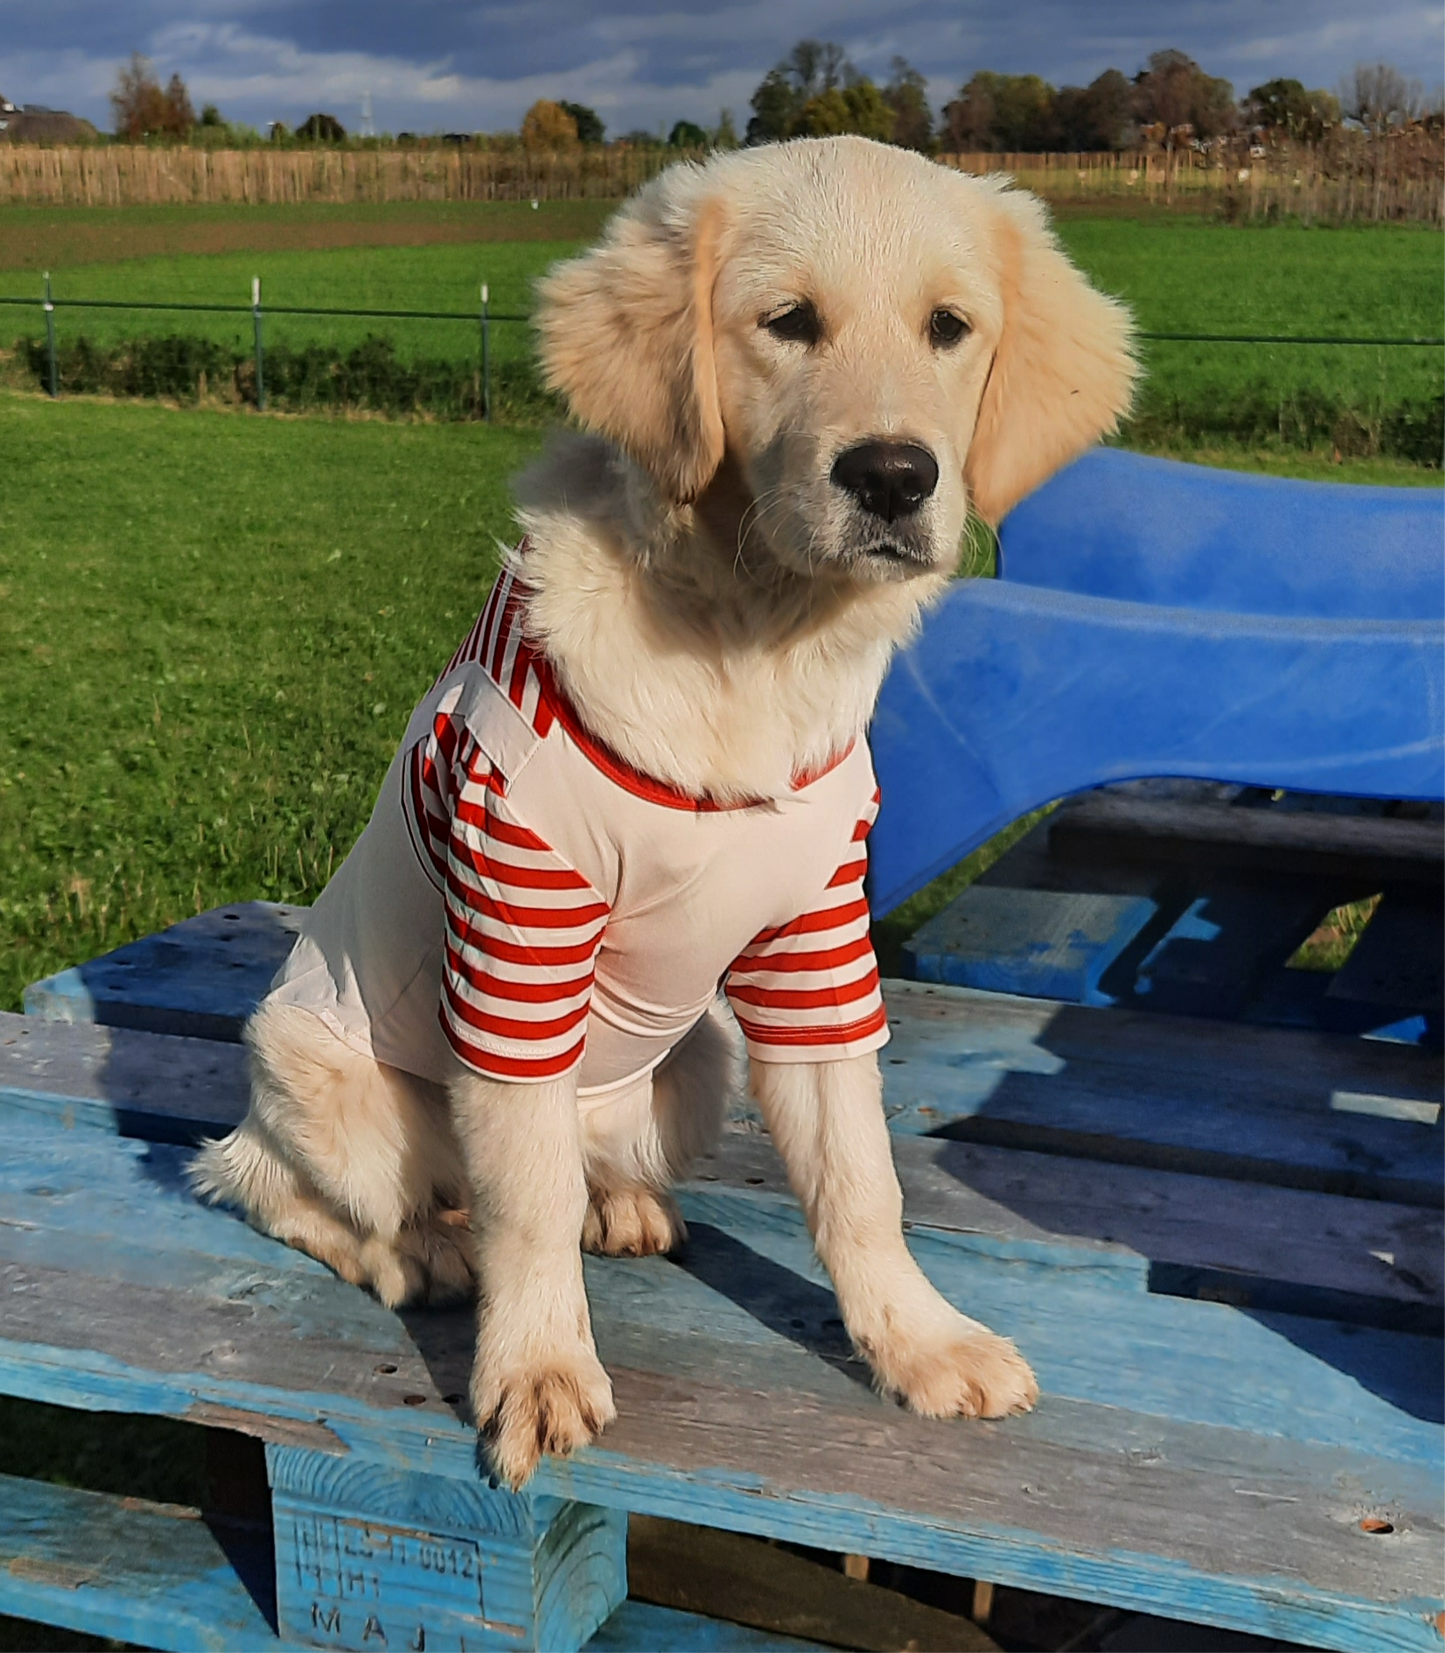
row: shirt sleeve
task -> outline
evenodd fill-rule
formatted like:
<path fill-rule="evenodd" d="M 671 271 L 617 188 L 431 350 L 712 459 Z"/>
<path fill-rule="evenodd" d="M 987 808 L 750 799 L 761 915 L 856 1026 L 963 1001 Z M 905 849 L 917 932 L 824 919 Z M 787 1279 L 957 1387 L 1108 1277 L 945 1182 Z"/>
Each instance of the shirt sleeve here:
<path fill-rule="evenodd" d="M 486 1077 L 517 1083 L 540 1083 L 572 1071 L 582 1060 L 597 955 L 609 908 L 597 891 L 540 837 L 515 818 L 485 755 L 475 748 L 460 754 L 463 776 L 454 796 L 446 845 L 444 895 L 446 928 L 440 1020 L 453 1051 L 466 1066 Z"/>
<path fill-rule="evenodd" d="M 814 906 L 782 927 L 761 931 L 733 964 L 724 987 L 753 1059 L 772 1062 L 819 1062 L 855 1057 L 881 1048 L 890 1037 L 869 930 L 869 910 L 862 886 L 867 865 L 865 840 L 878 811 L 877 791 L 855 827 L 849 853 Z"/>

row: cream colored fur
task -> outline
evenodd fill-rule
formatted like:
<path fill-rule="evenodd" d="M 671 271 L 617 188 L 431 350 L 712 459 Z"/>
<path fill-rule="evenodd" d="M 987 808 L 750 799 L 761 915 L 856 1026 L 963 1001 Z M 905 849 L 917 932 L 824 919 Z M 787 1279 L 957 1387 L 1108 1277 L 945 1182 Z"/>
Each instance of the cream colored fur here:
<path fill-rule="evenodd" d="M 1033 198 L 857 138 L 749 150 L 665 173 L 617 215 L 600 245 L 548 278 L 539 316 L 546 373 L 593 435 L 560 441 L 520 485 L 532 632 L 590 728 L 643 772 L 723 802 L 774 796 L 862 735 L 889 659 L 954 571 L 969 512 L 991 520 L 1111 427 L 1128 404 L 1134 374 L 1126 312 L 1091 289 L 1063 256 Z M 721 1018 L 706 1017 L 653 1075 L 601 1107 L 580 1107 L 571 1079 L 519 1088 L 459 1070 L 447 1094 L 352 1051 L 308 1014 L 262 1005 L 249 1027 L 255 1078 L 248 1120 L 199 1159 L 199 1185 L 392 1303 L 479 1287 L 479 1335 L 472 1401 L 501 1475 L 520 1485 L 543 1453 L 589 1441 L 613 1415 L 610 1385 L 593 1348 L 578 1247 L 628 1255 L 671 1249 L 684 1235 L 667 1190 L 715 1136 L 734 1085 L 734 1040 Z M 905 1247 L 875 1057 L 835 1063 L 752 1065 L 750 1082 L 803 1207 L 851 1335 L 885 1389 L 926 1415 L 1001 1415 L 1033 1404 L 1037 1384 L 1013 1346 L 955 1310 L 930 1285 Z M 871 439 L 926 446 L 939 465 L 937 489 L 905 520 L 882 527 L 831 479 L 838 454 Z M 816 338 L 781 338 L 770 322 L 804 300 L 819 320 Z M 942 311 L 967 324 L 956 343 L 940 344 L 932 319 Z"/>

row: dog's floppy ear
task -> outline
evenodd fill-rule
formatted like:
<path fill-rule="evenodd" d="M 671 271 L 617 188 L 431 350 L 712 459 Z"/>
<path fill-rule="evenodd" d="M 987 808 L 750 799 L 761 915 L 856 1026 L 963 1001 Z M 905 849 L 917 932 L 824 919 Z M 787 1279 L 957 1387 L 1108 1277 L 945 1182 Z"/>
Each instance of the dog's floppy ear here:
<path fill-rule="evenodd" d="M 1061 251 L 1040 201 L 1023 191 L 997 191 L 990 204 L 1002 300 L 1002 331 L 964 466 L 975 512 L 992 524 L 1055 471 L 1112 430 L 1129 407 L 1137 366 L 1131 351 L 1132 319 L 1124 306 L 1094 289 Z"/>
<path fill-rule="evenodd" d="M 712 339 L 712 298 L 723 213 L 719 199 L 706 193 L 695 169 L 678 168 L 658 180 L 615 216 L 598 247 L 558 268 L 540 284 L 539 326 L 544 370 L 549 387 L 562 393 L 579 421 L 617 442 L 675 503 L 689 503 L 698 497 L 723 461 L 724 441 Z"/>

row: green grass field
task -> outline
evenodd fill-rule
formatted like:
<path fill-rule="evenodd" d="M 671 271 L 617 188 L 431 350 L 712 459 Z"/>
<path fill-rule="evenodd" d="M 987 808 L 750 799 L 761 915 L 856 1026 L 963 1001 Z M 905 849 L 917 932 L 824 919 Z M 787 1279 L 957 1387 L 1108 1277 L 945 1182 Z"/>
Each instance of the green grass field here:
<path fill-rule="evenodd" d="M 599 203 L 547 203 L 535 213 L 514 205 L 266 209 L 260 222 L 243 216 L 252 209 L 204 209 L 205 220 L 187 224 L 176 209 L 131 209 L 144 217 L 85 237 L 73 214 L 37 215 L 37 209 L 0 209 L 0 278 L 0 294 L 37 296 L 36 264 L 50 247 L 56 297 L 248 304 L 252 275 L 261 275 L 266 304 L 474 311 L 485 278 L 496 312 L 525 312 L 536 276 L 594 234 L 606 212 Z M 1367 225 L 1325 230 L 1292 224 L 1242 228 L 1199 217 L 1134 219 L 1085 216 L 1061 218 L 1058 230 L 1072 255 L 1099 284 L 1132 304 L 1142 331 L 1361 336 L 1442 334 L 1442 238 L 1433 229 Z M 1339 449 L 1347 455 L 1380 451 L 1439 465 L 1438 423 L 1445 355 L 1439 348 L 1144 343 L 1148 374 L 1131 440 L 1150 443 L 1236 440 Z M 267 344 L 345 353 L 373 334 L 389 338 L 403 363 L 436 358 L 471 367 L 479 352 L 475 323 L 360 321 L 272 316 L 266 321 Z M 252 348 L 249 316 L 64 311 L 57 312 L 62 349 L 82 333 L 101 344 L 173 331 L 219 341 L 243 356 Z M 524 324 L 496 324 L 493 356 L 502 372 L 530 358 L 530 331 Z M 0 337 L 40 336 L 40 312 L 0 307 Z M 139 248 L 158 244 L 166 250 L 138 257 Z M 16 212 L 30 215 L 12 232 Z"/>
<path fill-rule="evenodd" d="M 497 541 L 512 535 L 506 479 L 538 448 L 537 434 L 480 425 L 282 418 L 0 393 L 0 445 L 6 480 L 0 495 L 0 742 L 0 1006 L 16 1009 L 24 983 L 225 900 L 310 900 L 358 834 L 410 709 L 479 609 L 495 566 Z M 1382 460 L 1335 467 L 1318 454 L 1251 457 L 1233 449 L 1226 457 L 1254 468 L 1373 481 L 1438 481 L 1438 474 Z"/>
<path fill-rule="evenodd" d="M 0 1004 L 15 1009 L 24 981 L 230 898 L 313 896 L 357 834 L 412 706 L 476 615 L 495 571 L 497 537 L 510 533 L 506 478 L 536 448 L 536 436 L 480 426 L 266 419 L 160 408 L 0 397 L 5 484 L 0 496 L 0 815 Z"/>
<path fill-rule="evenodd" d="M 476 614 L 511 526 L 506 479 L 539 447 L 539 432 L 467 423 L 291 417 L 80 398 L 52 403 L 32 389 L 0 395 L 0 925 L 0 1007 L 17 1010 L 24 983 L 221 902 L 253 898 L 310 901 L 359 833 L 411 707 Z M 0 210 L 0 293 L 35 294 L 39 270 L 52 267 L 60 295 L 247 299 L 251 274 L 262 274 L 268 302 L 468 309 L 484 276 L 498 309 L 524 305 L 535 273 L 597 232 L 605 206 L 546 202 L 536 214 L 523 207 Z M 1440 237 L 1421 231 L 1235 229 L 1180 217 L 1117 222 L 1083 215 L 1060 226 L 1073 254 L 1103 285 L 1132 299 L 1146 330 L 1439 330 Z M 0 1400 L 0 1471 L 188 1502 L 201 1497 L 204 1451 L 195 1432 L 164 1422 L 92 1418 Z M 1283 396 L 1300 387 L 1379 406 L 1440 393 L 1439 357 L 1378 352 L 1353 356 L 1153 347 L 1154 386 L 1196 410 L 1227 409 L 1255 382 Z M 1296 475 L 1439 486 L 1440 472 L 1393 457 L 1335 458 L 1331 442 L 1238 441 L 1226 427 L 1203 438 L 1180 420 L 1134 431 L 1133 442 L 1203 461 Z M 896 971 L 898 943 L 980 869 L 986 849 L 877 927 L 883 968 Z M 475 352 L 474 328 L 416 324 L 390 334 L 409 353 Z M 103 1646 L 85 1637 L 0 1620 L 0 1648 Z M 498 328 L 498 358 L 521 364 L 527 334 Z M 40 318 L 0 306 L 0 341 Z M 153 318 L 86 323 L 116 338 Z M 207 324 L 249 349 L 247 321 Z M 267 335 L 278 343 L 294 325 L 274 318 Z"/>

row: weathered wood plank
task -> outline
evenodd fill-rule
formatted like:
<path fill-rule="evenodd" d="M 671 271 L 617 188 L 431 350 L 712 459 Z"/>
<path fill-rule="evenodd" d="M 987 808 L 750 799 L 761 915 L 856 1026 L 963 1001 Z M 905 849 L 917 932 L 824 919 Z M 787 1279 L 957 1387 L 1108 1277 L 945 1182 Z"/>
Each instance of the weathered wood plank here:
<path fill-rule="evenodd" d="M 587 1646 L 589 1653 L 796 1653 L 819 1648 L 819 1644 L 748 1628 L 736 1624 L 650 1604 L 629 1601 L 619 1608 Z"/>
<path fill-rule="evenodd" d="M 1148 896 L 1039 891 L 974 884 L 926 924 L 903 946 L 912 979 L 1089 1004 L 1109 1002 L 1099 986 L 1104 972 L 1157 915 L 1157 903 Z"/>
<path fill-rule="evenodd" d="M 1191 1270 L 1210 1293 L 1243 1306 L 1285 1307 L 1290 1289 L 1298 1312 L 1315 1312 L 1301 1305 L 1335 1300 L 1330 1315 L 1436 1334 L 1440 1327 L 1445 1226 L 1439 1210 L 1117 1165 L 924 1137 L 895 1139 L 894 1156 L 905 1198 L 905 1216 L 915 1233 L 929 1229 L 995 1255 L 1025 1260 L 1051 1254 L 1056 1267 L 1113 1267 L 1123 1281 L 1160 1290 L 1160 1265 Z M 734 1201 L 751 1193 L 771 1200 L 787 1195 L 782 1164 L 766 1136 L 733 1131 L 717 1153 L 700 1161 L 695 1184 L 683 1197 L 690 1217 L 705 1210 L 696 1192 L 720 1183 Z M 1349 1298 L 1357 1300 L 1353 1315 L 1340 1312 Z"/>
<path fill-rule="evenodd" d="M 1057 857 L 1124 859 L 1133 858 L 1174 863 L 1226 865 L 1292 873 L 1439 885 L 1445 875 L 1445 828 L 1437 821 L 1244 808 L 1227 804 L 1165 802 L 1095 792 L 1060 810 L 1050 820 L 1050 850 Z"/>
<path fill-rule="evenodd" d="M 208 1526 L 197 1511 L 0 1476 L 0 1611 L 14 1616 L 179 1653 L 209 1648 L 274 1653 L 303 1644 L 278 1637 L 274 1628 L 274 1569 L 266 1536 L 237 1526 Z M 588 1644 L 591 1653 L 791 1653 L 817 1644 L 641 1602 L 620 1605 Z"/>
<path fill-rule="evenodd" d="M 96 1137 L 62 1139 L 49 1159 L 9 1143 L 15 1163 L 9 1190 L 29 1184 L 32 1194 L 0 1228 L 4 1335 L 68 1347 L 79 1360 L 87 1347 L 133 1363 L 160 1360 L 178 1371 L 211 1361 L 246 1329 L 280 1337 L 285 1369 L 299 1360 L 355 1381 L 357 1399 L 393 1408 L 420 1389 L 415 1363 L 384 1374 L 405 1335 L 392 1315 L 310 1259 L 257 1235 L 228 1213 L 196 1207 L 176 1186 L 179 1150 Z M 1118 1371 L 1129 1371 L 1129 1404 L 1148 1412 L 1243 1428 L 1278 1428 L 1306 1437 L 1348 1442 L 1368 1420 L 1381 1453 L 1417 1453 L 1435 1436 L 1396 1405 L 1430 1416 L 1439 1408 L 1439 1374 L 1422 1340 L 1356 1329 L 1343 1343 L 1329 1326 L 1303 1323 L 1283 1336 L 1269 1323 L 1218 1306 L 1148 1295 L 1142 1260 L 1133 1258 L 1134 1273 L 1099 1267 L 1086 1251 L 1077 1267 L 988 1242 L 971 1248 L 933 1230 L 914 1228 L 911 1241 L 926 1269 L 961 1307 L 1018 1338 L 1053 1394 L 1109 1403 L 1118 1397 Z M 695 1234 L 681 1266 L 658 1261 L 623 1267 L 588 1261 L 600 1329 L 617 1359 L 689 1378 L 718 1358 L 758 1387 L 818 1381 L 845 1395 L 866 1377 L 851 1359 L 830 1291 L 813 1281 L 813 1253 L 793 1202 L 718 1198 L 701 1211 L 687 1199 Z M 465 1314 L 421 1316 L 411 1330 L 446 1350 L 451 1379 L 440 1393 L 464 1393 L 472 1334 Z M 223 1388 L 194 1397 L 208 1406 L 247 1407 Z M 103 1184 L 117 1192 L 110 1209 L 95 1209 L 86 1189 Z M 1237 1384 L 1229 1373 L 1268 1365 L 1271 1380 Z M 1294 1386 L 1309 1391 L 1309 1400 L 1279 1411 Z M 270 1368 L 248 1364 L 251 1380 L 265 1384 Z M 53 1290 L 71 1307 L 43 1308 Z"/>
<path fill-rule="evenodd" d="M 1288 1029 L 1268 1029 L 998 996 L 927 984 L 893 983 L 887 996 L 892 1043 L 882 1054 L 886 1106 L 895 1132 L 938 1133 L 1001 1146 L 1431 1206 L 1442 1202 L 1439 1128 L 1412 1119 L 1355 1113 L 1339 1099 L 1365 1094 L 1425 1105 L 1439 1101 L 1441 1066 L 1438 1056 L 1411 1048 Z"/>
<path fill-rule="evenodd" d="M 83 1022 L 71 1023 L 0 1013 L 0 1117 L 34 1115 L 155 1141 L 192 1142 L 227 1131 L 242 1118 L 249 1100 L 245 1052 L 238 1046 L 207 1038 L 171 1036 Z"/>
<path fill-rule="evenodd" d="M 715 1616 L 726 1616 L 763 1630 L 791 1633 L 841 1647 L 890 1653 L 902 1646 L 923 1653 L 998 1653 L 998 1643 L 971 1620 L 922 1603 L 756 1539 L 635 1515 L 629 1525 L 628 1561 L 629 1589 L 638 1598 Z"/>
<path fill-rule="evenodd" d="M 1423 1311 L 1417 1320 L 1384 1317 L 1383 1323 L 1426 1326 L 1439 1306 L 1439 1216 L 1421 1209 L 1238 1184 L 1234 1181 L 1010 1150 L 901 1138 L 896 1151 L 912 1222 L 957 1234 L 974 1247 L 1063 1268 L 1106 1267 L 1121 1270 L 1142 1288 L 1149 1263 L 1166 1263 L 1357 1295 Z M 0 1019 L 0 1108 L 16 1119 L 112 1122 L 152 1139 L 184 1139 L 238 1117 L 245 1104 L 244 1056 L 233 1046 L 91 1027 L 65 1027 L 14 1017 Z M 35 1137 L 31 1161 L 16 1147 L 0 1176 L 13 1222 L 23 1220 L 29 1185 L 45 1182 L 50 1212 L 66 1199 L 82 1208 L 87 1231 L 96 1231 L 112 1208 L 106 1169 L 88 1183 L 82 1149 L 69 1137 L 46 1138 Z M 698 1197 L 715 1181 L 739 1195 L 751 1188 L 785 1194 L 781 1168 L 764 1137 L 733 1132 L 717 1162 L 706 1165 Z M 184 1274 L 206 1250 L 182 1202 L 152 1215 L 151 1231 L 176 1248 L 172 1265 Z M 1418 1073 L 1414 1052 L 1402 1065 L 1396 1052 L 1393 1062 L 1354 1063 L 1344 1075 L 1365 1097 L 1390 1097 L 1389 1072 Z M 1038 1065 L 1042 1052 L 1015 1040 L 973 1049 L 987 1083 L 999 1083 L 1001 1063 Z M 1067 1090 L 1090 1065 L 1087 1055 L 1065 1063 L 1048 1082 Z M 1018 1035 L 1015 1000 L 987 1000 L 1006 1034 Z M 150 1175 L 181 1185 L 181 1162 L 150 1155 Z M 266 1244 L 240 1228 L 231 1244 L 249 1258 L 267 1256 Z M 946 1026 L 978 1004 L 965 996 L 944 1004 Z M 1330 1109 L 1331 1126 L 1368 1126 L 1369 1117 Z M 884 1058 L 892 1096 L 909 1071 Z M 1118 1094 L 1130 1088 L 1109 1063 L 1104 1081 Z M 1406 1095 L 1401 1106 L 1439 1107 Z M 115 1231 L 105 1243 L 124 1248 L 127 1238 Z M 1404 1125 L 1429 1140 L 1418 1119 Z M 55 1174 L 72 1192 L 58 1194 Z M 892 1048 L 909 1049 L 905 1035 Z"/>
<path fill-rule="evenodd" d="M 26 1014 L 50 1020 L 82 1022 L 229 1041 L 239 1040 L 241 1025 L 290 951 L 304 909 L 265 902 L 249 902 L 216 909 L 33 984 L 24 991 Z"/>
<path fill-rule="evenodd" d="M 1433 1211 L 1123 1167 L 1069 1162 L 1059 1158 L 936 1140 L 903 1138 L 894 1149 L 917 1242 L 929 1231 L 972 1253 L 1067 1274 L 1106 1271 L 1126 1289 L 1145 1290 L 1162 1263 L 1194 1272 L 1177 1290 L 1228 1290 L 1232 1302 L 1313 1312 L 1311 1293 L 1361 1299 L 1349 1312 L 1327 1299 L 1322 1312 L 1403 1329 L 1430 1330 L 1440 1313 L 1440 1217 Z M 213 1223 L 187 1199 L 167 1198 L 137 1213 L 136 1189 L 184 1190 L 183 1154 L 133 1143 L 118 1156 L 103 1138 L 88 1146 L 84 1135 L 31 1130 L 13 1133 L 0 1172 L 0 1196 L 13 1254 L 82 1265 L 96 1246 L 105 1246 L 112 1270 L 131 1270 L 142 1283 L 161 1271 L 176 1284 L 212 1281 L 220 1259 L 241 1273 L 267 1265 L 277 1254 L 270 1242 L 240 1223 Z M 689 1220 L 778 1227 L 796 1234 L 800 1220 L 779 1160 L 764 1136 L 733 1130 L 682 1198 Z M 301 1276 L 326 1278 L 321 1266 L 291 1253 L 292 1267 Z"/>
<path fill-rule="evenodd" d="M 859 1382 L 839 1381 L 816 1354 L 800 1388 L 777 1382 L 802 1368 L 739 1360 L 733 1324 L 718 1325 L 721 1297 L 701 1306 L 677 1370 L 657 1370 L 656 1351 L 676 1347 L 680 1326 L 629 1335 L 598 1285 L 668 1272 L 654 1261 L 591 1270 L 594 1311 L 604 1356 L 617 1379 L 622 1418 L 600 1452 L 569 1466 L 548 1465 L 537 1489 L 985 1576 L 1342 1647 L 1429 1645 L 1410 1630 L 1424 1611 L 1404 1606 L 1397 1624 L 1349 1600 L 1358 1585 L 1369 1603 L 1391 1598 L 1400 1562 L 1432 1555 L 1429 1522 L 1439 1499 L 1437 1472 L 1362 1456 L 1353 1442 L 1380 1431 L 1357 1390 L 1346 1439 L 1321 1447 L 1233 1430 L 1190 1426 L 1121 1408 L 1120 1363 L 1103 1406 L 1051 1397 L 1033 1418 L 1002 1426 L 928 1426 L 881 1404 Z M 123 1331 L 135 1364 L 11 1345 L 0 1360 L 0 1385 L 99 1406 L 182 1412 L 218 1394 L 240 1415 L 320 1421 L 353 1450 L 460 1477 L 470 1474 L 472 1439 L 440 1396 L 465 1379 L 471 1332 L 465 1316 L 410 1316 L 411 1343 L 395 1324 L 389 1346 L 367 1336 L 349 1349 L 297 1327 L 274 1334 L 263 1311 L 232 1313 L 218 1322 L 206 1305 L 178 1296 L 172 1306 L 105 1284 L 99 1292 L 50 1296 L 63 1325 L 95 1327 L 101 1344 Z M 1264 1348 L 1237 1363 L 1238 1382 L 1266 1382 L 1279 1412 L 1319 1401 L 1314 1382 L 1292 1397 Z M 1351 1555 L 1353 1523 L 1382 1507 L 1409 1543 Z M 6 1333 L 34 1314 L 47 1284 L 32 1273 L 4 1301 Z M 1323 1499 L 1329 1507 L 1305 1521 L 1315 1576 L 1295 1577 L 1301 1506 Z M 770 1318 L 791 1324 L 809 1313 L 817 1288 L 795 1275 L 794 1306 L 782 1300 Z M 1205 1388 L 1230 1381 L 1186 1347 L 1181 1356 Z M 921 1510 L 914 1495 L 921 1465 L 943 1475 Z M 188 1373 L 155 1370 L 185 1356 L 175 1328 L 185 1327 L 195 1366 Z M 1369 1339 L 1357 1353 L 1378 1378 L 1383 1350 Z M 1110 1548 L 1099 1554 L 1100 1510 L 1108 1510 Z M 1239 1574 L 1219 1583 L 1220 1544 Z M 620 1364 L 622 1354 L 652 1360 L 652 1373 Z M 1230 1312 L 1201 1305 L 1221 1331 Z M 794 1482 L 800 1466 L 813 1490 L 805 1496 Z M 306 1375 L 318 1386 L 309 1392 L 290 1387 Z"/>
<path fill-rule="evenodd" d="M 811 1391 L 733 1386 L 724 1359 L 706 1380 L 689 1383 L 612 1364 L 621 1416 L 599 1449 L 543 1466 L 534 1490 L 846 1550 L 1334 1647 L 1428 1648 L 1438 1611 L 1438 1477 L 1423 1469 L 1369 1458 L 1349 1446 L 1320 1447 L 1130 1415 L 1116 1407 L 1053 1405 L 1005 1427 L 928 1424 L 888 1409 L 857 1385 L 842 1404 Z M 432 1472 L 469 1476 L 472 1436 L 449 1418 L 413 1406 L 381 1436 L 373 1418 L 335 1395 L 275 1392 L 288 1405 L 314 1405 L 357 1451 L 386 1450 Z M 112 1366 L 108 1405 L 133 1383 L 160 1401 L 152 1376 Z M 1358 1523 L 1388 1518 L 1390 1545 Z M 17 1370 L 5 1361 L 0 1383 L 13 1385 Z"/>
<path fill-rule="evenodd" d="M 239 1526 L 209 1526 L 195 1510 L 0 1476 L 0 1612 L 150 1647 L 188 1653 L 198 1649 L 272 1650 L 278 1646 L 274 1625 L 274 1579 L 267 1536 Z"/>
<path fill-rule="evenodd" d="M 281 1337 L 288 1364 L 334 1361 L 339 1375 L 351 1370 L 356 1346 L 387 1362 L 403 1334 L 394 1317 L 305 1257 L 258 1236 L 228 1213 L 197 1207 L 179 1185 L 180 1150 L 93 1135 L 89 1140 L 47 1131 L 48 1152 L 9 1135 L 10 1188 L 28 1201 L 0 1231 L 0 1256 L 14 1285 L 4 1300 L 5 1334 L 32 1342 L 15 1328 L 32 1323 L 38 1340 L 186 1369 L 245 1327 Z M 924 1265 L 960 1304 L 1019 1338 L 1052 1393 L 1107 1402 L 1117 1399 L 1120 1369 L 1129 1371 L 1129 1405 L 1157 1414 L 1345 1442 L 1368 1423 L 1382 1452 L 1416 1453 L 1436 1438 L 1398 1406 L 1428 1417 L 1439 1407 L 1439 1374 L 1421 1340 L 1361 1331 L 1340 1343 L 1329 1326 L 1300 1324 L 1283 1337 L 1272 1322 L 1217 1306 L 1149 1296 L 1118 1269 L 1097 1267 L 1087 1253 L 1076 1270 L 989 1245 L 970 1250 L 928 1229 L 910 1236 Z M 847 1395 L 860 1378 L 843 1342 L 831 1293 L 814 1282 L 811 1248 L 793 1202 L 715 1196 L 680 1266 L 657 1260 L 628 1267 L 590 1261 L 588 1273 L 619 1357 L 684 1375 L 706 1370 L 714 1355 L 758 1382 L 803 1383 L 807 1374 Z M 460 1370 L 446 1392 L 463 1392 L 472 1336 L 467 1316 L 423 1315 L 416 1323 L 432 1342 L 441 1337 Z M 380 1374 L 361 1361 L 356 1396 L 384 1406 L 400 1406 L 415 1376 Z M 123 1288 L 137 1303 L 178 1304 L 158 1335 L 152 1324 L 161 1309 L 118 1312 Z M 86 1299 L 65 1313 L 42 1306 L 50 1290 Z M 1231 1382 L 1229 1371 L 1267 1365 L 1270 1381 Z M 112 1206 L 97 1210 L 88 1188 L 111 1189 Z M 218 1391 L 203 1397 L 210 1404 L 245 1404 Z M 1278 1409 L 1293 1386 L 1309 1397 Z M 48 1282 L 39 1296 L 24 1285 L 30 1278 Z"/>
<path fill-rule="evenodd" d="M 1097 1010 L 923 984 L 887 983 L 893 1043 L 882 1055 L 886 1104 L 894 1130 L 910 1134 L 945 1131 L 1003 1145 L 1430 1205 L 1442 1199 L 1438 1138 L 1414 1119 L 1370 1116 L 1334 1106 L 1336 1096 L 1368 1095 L 1433 1106 L 1441 1095 L 1442 1061 L 1431 1052 L 1302 1031 L 1213 1024 L 1121 1010 Z M 206 1041 L 172 1041 L 121 1030 L 60 1029 L 25 1018 L 0 1016 L 0 1111 L 33 1111 L 122 1128 L 143 1136 L 188 1140 L 234 1122 L 245 1107 L 242 1055 Z"/>

